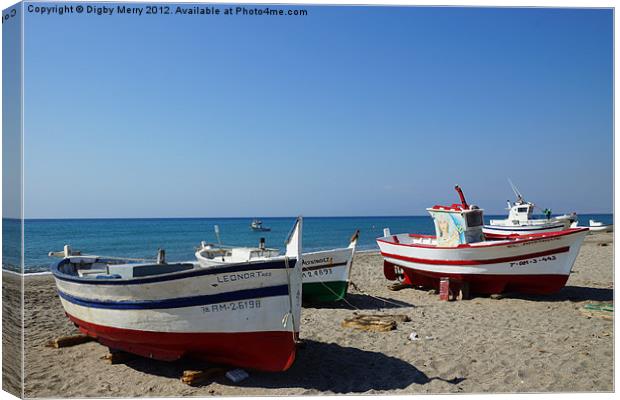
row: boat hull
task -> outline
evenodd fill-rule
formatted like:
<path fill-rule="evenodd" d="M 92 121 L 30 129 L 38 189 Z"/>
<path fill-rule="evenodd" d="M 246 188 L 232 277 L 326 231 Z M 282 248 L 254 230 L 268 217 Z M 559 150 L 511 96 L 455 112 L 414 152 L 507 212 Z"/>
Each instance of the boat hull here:
<path fill-rule="evenodd" d="M 212 268 L 199 268 L 188 272 L 129 280 L 88 280 L 64 276 L 52 267 L 61 302 L 68 317 L 84 332 L 108 347 L 160 360 L 169 361 L 184 357 L 196 358 L 264 371 L 280 371 L 288 369 L 295 358 L 295 340 L 299 331 L 299 306 L 294 306 L 301 295 L 301 272 L 294 259 L 286 261 L 281 258 L 275 261 L 221 266 Z"/>
<path fill-rule="evenodd" d="M 341 300 L 346 297 L 348 290 L 348 281 L 327 281 L 329 282 L 307 283 L 303 283 L 303 301 L 306 302 L 311 303 L 332 302 Z"/>
<path fill-rule="evenodd" d="M 221 332 L 202 333 L 192 332 L 185 333 L 175 332 L 157 332 L 117 328 L 87 322 L 67 313 L 70 320 L 78 326 L 81 332 L 95 338 L 102 344 L 112 349 L 119 350 L 150 358 L 166 361 L 173 361 L 185 356 L 197 359 L 202 359 L 210 362 L 226 364 L 252 369 L 258 369 L 266 371 L 284 371 L 292 365 L 295 359 L 295 337 L 289 332 L 278 331 L 225 333 Z"/>
<path fill-rule="evenodd" d="M 583 229 L 573 229 L 556 233 L 532 235 L 518 239 L 505 240 L 477 245 L 467 245 L 454 248 L 439 248 L 435 246 L 422 246 L 391 243 L 384 238 L 377 240 L 384 259 L 384 274 L 388 280 L 400 279 L 407 284 L 426 287 L 438 288 L 440 278 L 448 278 L 468 283 L 471 293 L 491 294 L 509 291 L 536 294 L 546 294 L 557 292 L 565 285 L 587 230 Z"/>
<path fill-rule="evenodd" d="M 496 294 L 506 292 L 516 292 L 528 294 L 551 294 L 556 292 L 564 287 L 568 279 L 569 275 L 548 274 L 520 275 L 482 274 L 468 274 L 438 273 L 424 269 L 405 267 L 384 261 L 384 269 L 386 277 L 389 279 L 390 275 L 394 276 L 393 271 L 395 267 L 403 269 L 400 273 L 402 282 L 408 285 L 417 286 L 439 290 L 440 279 L 445 278 L 449 278 L 458 282 L 468 282 L 470 292 L 482 294 Z"/>
<path fill-rule="evenodd" d="M 304 253 L 303 257 L 302 280 L 303 285 L 302 296 L 304 302 L 312 303 L 315 302 L 328 302 L 337 301 L 343 299 L 347 293 L 354 248 L 343 248 L 339 249 L 308 253 Z"/>
<path fill-rule="evenodd" d="M 483 233 L 487 234 L 498 235 L 512 235 L 516 234 L 521 235 L 527 235 L 543 233 L 554 232 L 559 232 L 567 228 L 565 224 L 561 223 L 555 223 L 557 224 L 535 226 L 537 225 L 510 226 L 484 225 L 483 229 Z"/>
<path fill-rule="evenodd" d="M 613 225 L 603 225 L 601 226 L 591 226 L 588 228 L 590 231 L 591 232 L 613 232 Z"/>

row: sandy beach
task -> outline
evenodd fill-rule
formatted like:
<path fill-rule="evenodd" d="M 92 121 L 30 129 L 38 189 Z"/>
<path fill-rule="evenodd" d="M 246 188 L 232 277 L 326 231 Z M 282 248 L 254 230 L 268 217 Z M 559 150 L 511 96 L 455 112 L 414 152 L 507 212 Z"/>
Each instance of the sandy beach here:
<path fill-rule="evenodd" d="M 96 342 L 60 349 L 44 347 L 50 339 L 78 332 L 64 315 L 51 275 L 27 276 L 25 284 L 25 397 L 195 396 L 226 395 L 374 394 L 613 391 L 613 321 L 584 313 L 583 308 L 587 303 L 613 302 L 613 234 L 598 234 L 587 237 L 566 287 L 553 296 L 531 296 L 509 295 L 500 299 L 477 297 L 465 301 L 443 302 L 427 291 L 410 288 L 394 292 L 387 289 L 389 282 L 383 277 L 382 260 L 378 253 L 361 253 L 356 255 L 352 275 L 352 282 L 346 302 L 303 309 L 301 335 L 304 342 L 292 367 L 284 373 L 266 373 L 250 371 L 250 378 L 236 385 L 221 375 L 202 387 L 191 387 L 181 383 L 179 378 L 185 369 L 209 367 L 181 361 L 169 363 L 136 358 L 123 364 L 110 365 L 100 359 L 108 349 Z M 365 332 L 341 327 L 340 322 L 354 314 L 405 314 L 411 318 L 390 332 Z M 3 273 L 5 288 L 20 283 L 15 275 Z M 423 340 L 411 341 L 407 338 L 414 330 Z M 16 314 L 5 312 L 5 327 Z"/>

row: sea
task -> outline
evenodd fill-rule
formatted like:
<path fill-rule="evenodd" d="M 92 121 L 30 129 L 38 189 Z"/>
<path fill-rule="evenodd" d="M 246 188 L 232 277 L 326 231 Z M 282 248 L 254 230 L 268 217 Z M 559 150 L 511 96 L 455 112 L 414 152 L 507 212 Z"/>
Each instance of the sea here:
<path fill-rule="evenodd" d="M 266 246 L 283 250 L 285 240 L 294 223 L 295 217 L 261 218 L 264 227 L 270 228 L 270 232 L 257 232 L 250 229 L 251 218 L 168 218 L 126 219 L 25 219 L 24 242 L 24 273 L 40 273 L 49 271 L 50 264 L 56 260 L 47 256 L 50 251 L 61 251 L 66 243 L 83 253 L 110 256 L 155 259 L 158 249 L 165 249 L 167 261 L 185 261 L 194 259 L 194 254 L 201 241 L 216 243 L 215 226 L 219 226 L 221 242 L 226 245 L 245 246 L 257 246 L 261 237 L 266 239 Z M 361 230 L 357 251 L 373 251 L 378 249 L 375 239 L 383 235 L 383 228 L 390 228 L 392 233 L 411 233 L 434 234 L 433 222 L 429 216 L 375 216 L 371 217 L 305 217 L 303 227 L 303 252 L 315 251 L 348 246 L 350 238 L 357 229 Z M 19 271 L 20 247 L 19 220 L 3 219 L 3 269 Z M 613 214 L 579 214 L 579 225 L 588 225 L 589 218 L 608 224 L 613 223 Z M 506 216 L 485 216 L 486 222 Z"/>

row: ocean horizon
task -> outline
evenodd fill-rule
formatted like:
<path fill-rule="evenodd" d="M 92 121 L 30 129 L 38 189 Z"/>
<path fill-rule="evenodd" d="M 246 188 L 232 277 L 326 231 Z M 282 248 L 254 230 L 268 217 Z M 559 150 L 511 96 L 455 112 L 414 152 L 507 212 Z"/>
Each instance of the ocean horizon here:
<path fill-rule="evenodd" d="M 216 243 L 217 239 L 214 232 L 214 225 L 220 226 L 220 237 L 223 245 L 250 246 L 257 245 L 260 238 L 265 238 L 267 246 L 283 250 L 285 239 L 296 217 L 262 217 L 263 226 L 270 228 L 270 232 L 255 232 L 248 227 L 254 217 L 203 218 L 199 217 L 179 217 L 175 218 L 110 218 L 24 219 L 24 227 L 24 273 L 46 272 L 55 259 L 48 257 L 48 252 L 61 250 L 66 243 L 74 249 L 89 254 L 123 257 L 154 259 L 159 248 L 165 249 L 167 261 L 181 261 L 194 260 L 194 254 L 201 241 Z M 360 230 L 358 251 L 369 251 L 378 250 L 375 239 L 383 235 L 383 228 L 390 228 L 392 233 L 410 233 L 435 234 L 431 216 L 413 215 L 409 216 L 355 216 L 333 217 L 304 217 L 303 242 L 304 253 L 347 246 L 350 238 L 356 230 Z M 19 248 L 20 238 L 18 219 L 3 218 L 3 269 L 19 272 Z M 580 225 L 587 225 L 590 218 L 606 223 L 613 223 L 613 214 L 578 214 Z M 484 217 L 487 224 L 490 219 L 506 218 L 506 215 L 489 215 Z"/>

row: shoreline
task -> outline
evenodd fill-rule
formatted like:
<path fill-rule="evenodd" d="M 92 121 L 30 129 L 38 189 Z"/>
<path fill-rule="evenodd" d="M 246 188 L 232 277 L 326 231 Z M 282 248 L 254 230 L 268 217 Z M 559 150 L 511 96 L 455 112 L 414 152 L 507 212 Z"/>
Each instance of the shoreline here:
<path fill-rule="evenodd" d="M 25 397 L 151 397 L 228 395 L 234 396 L 346 394 L 488 393 L 613 391 L 613 321 L 584 315 L 583 308 L 586 304 L 613 301 L 613 234 L 597 234 L 586 237 L 566 287 L 556 294 L 548 296 L 508 296 L 498 300 L 487 297 L 474 297 L 468 301 L 445 302 L 423 290 L 409 289 L 393 292 L 386 288 L 391 283 L 383 277 L 382 258 L 377 252 L 358 252 L 354 261 L 349 292 L 345 302 L 303 307 L 300 337 L 304 342 L 292 367 L 283 373 L 263 373 L 249 370 L 250 378 L 236 385 L 221 376 L 203 386 L 191 387 L 180 382 L 181 371 L 197 367 L 186 361 L 162 362 L 137 358 L 122 364 L 109 365 L 100 359 L 108 349 L 96 342 L 60 349 L 44 347 L 47 340 L 76 333 L 76 329 L 65 316 L 51 274 L 25 274 Z M 366 332 L 341 327 L 340 323 L 354 313 L 381 314 L 406 314 L 412 321 L 398 324 L 395 330 L 387 332 Z M 22 274 L 2 272 L 5 288 L 20 283 Z M 411 342 L 407 337 L 414 331 L 422 338 L 433 338 Z M 16 323 L 4 312 L 5 327 Z M 8 361 L 5 371 L 17 374 Z M 91 371 L 86 379 L 83 371 Z"/>

